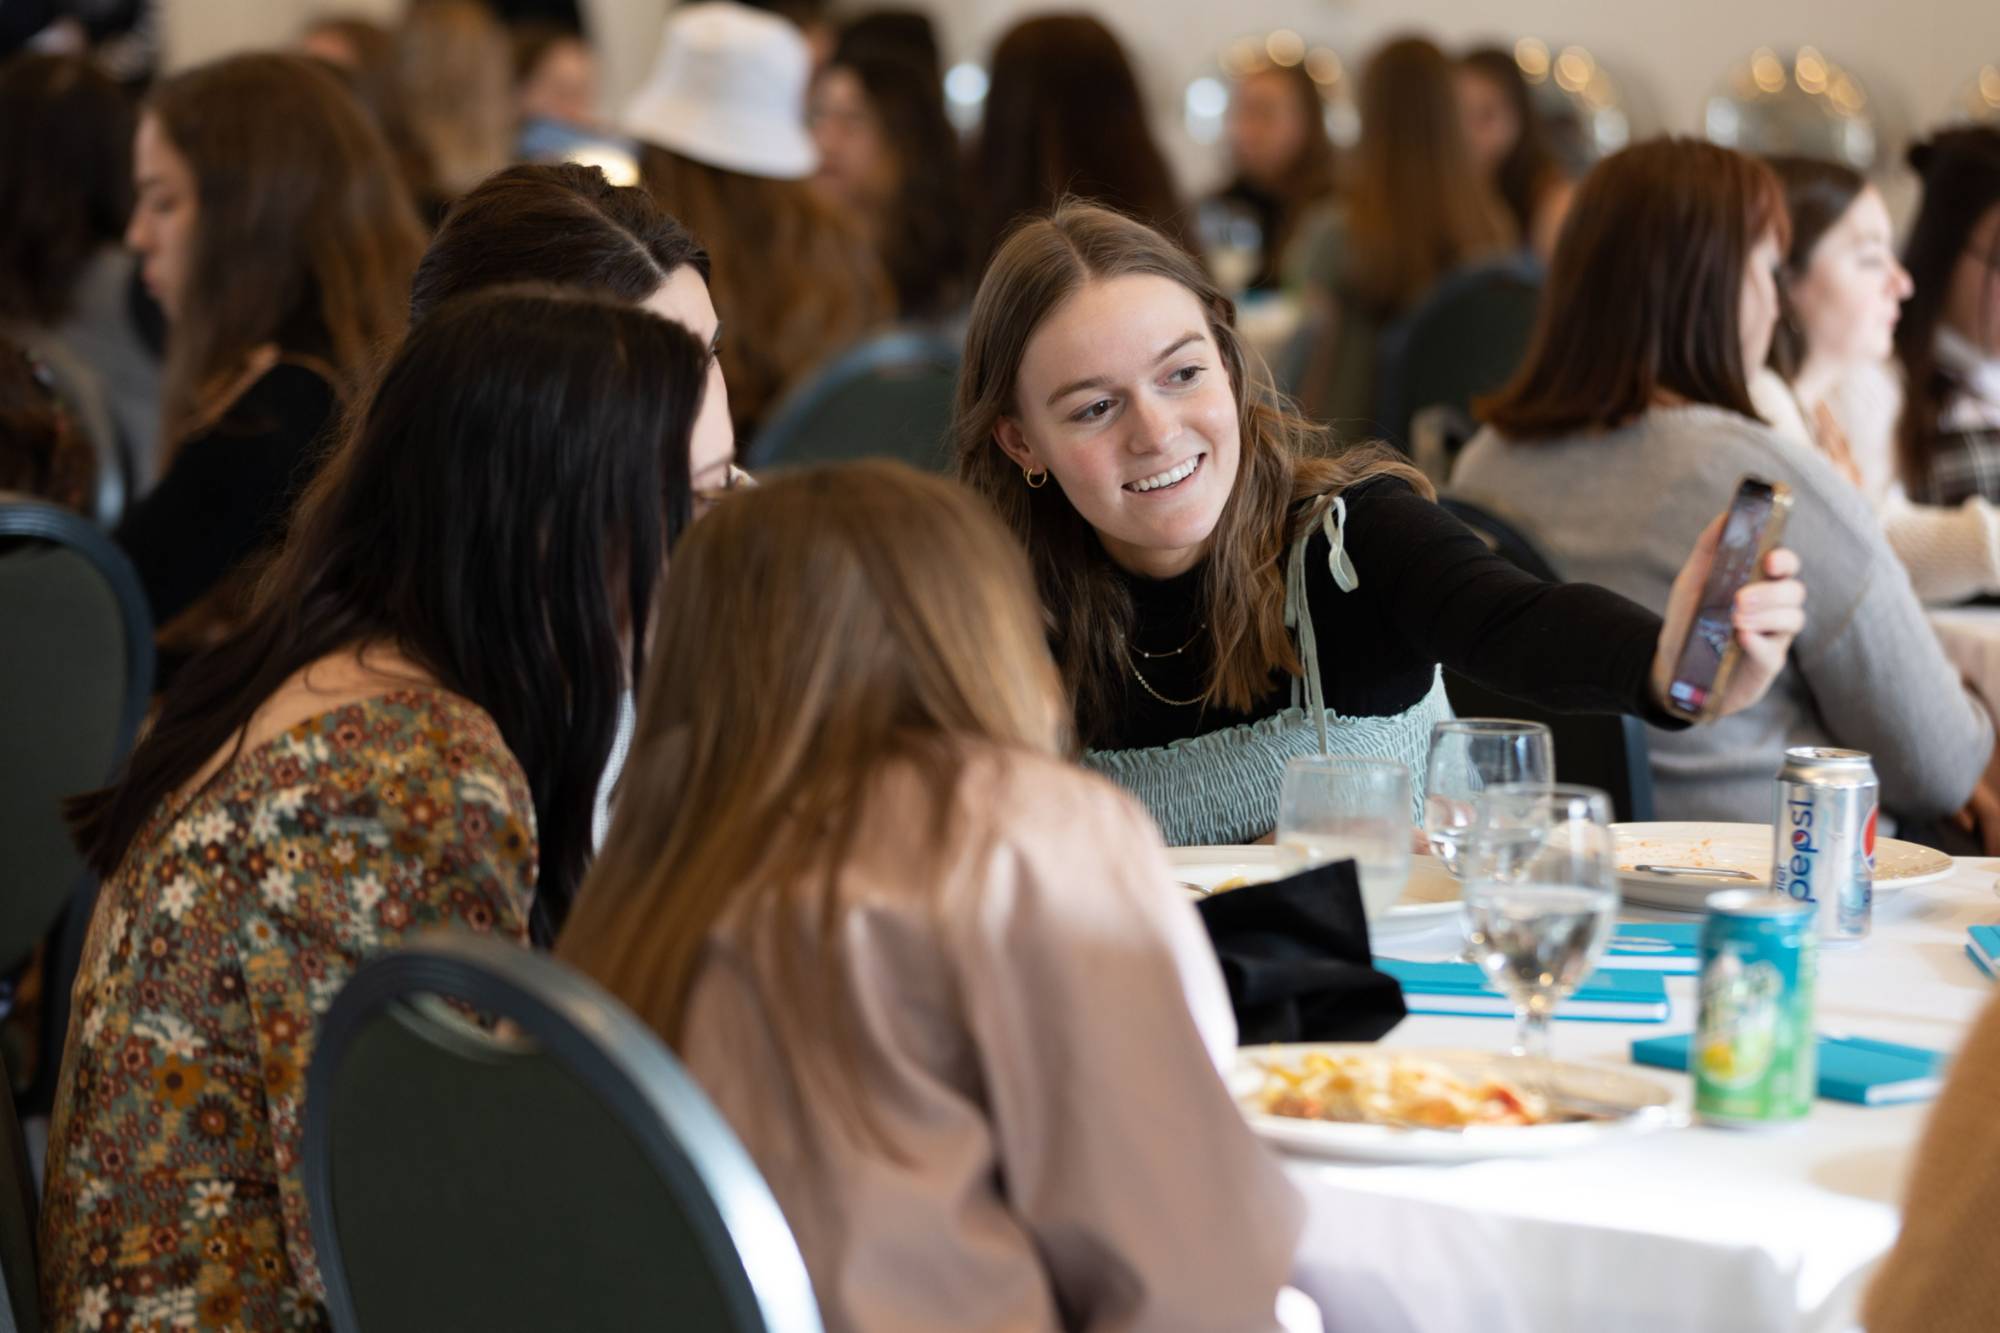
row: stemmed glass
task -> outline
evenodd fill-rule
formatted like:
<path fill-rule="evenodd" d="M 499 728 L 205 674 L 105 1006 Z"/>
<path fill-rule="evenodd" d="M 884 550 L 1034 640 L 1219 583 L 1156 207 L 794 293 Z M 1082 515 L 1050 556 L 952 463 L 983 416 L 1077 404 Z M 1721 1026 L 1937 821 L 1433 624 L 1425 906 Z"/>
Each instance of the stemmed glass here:
<path fill-rule="evenodd" d="M 1592 972 L 1613 931 L 1619 903 L 1610 798 L 1597 789 L 1547 784 L 1512 784 L 1490 788 L 1481 796 L 1464 847 L 1463 920 L 1469 955 L 1513 1001 L 1517 1021 L 1514 1054 L 1548 1061 L 1548 1025 L 1555 1008 Z"/>
<path fill-rule="evenodd" d="M 1424 829 L 1432 852 L 1455 878 L 1463 879 L 1461 848 L 1473 819 L 1476 802 L 1483 791 L 1501 784 L 1553 782 L 1554 778 L 1554 747 L 1550 728 L 1540 723 L 1490 719 L 1457 719 L 1440 722 L 1433 727 L 1427 769 Z"/>
<path fill-rule="evenodd" d="M 1276 843 L 1280 862 L 1288 874 L 1349 857 L 1356 861 L 1366 916 L 1372 919 L 1388 908 L 1401 894 L 1412 865 L 1408 828 L 1413 803 L 1410 768 L 1396 761 L 1335 756 L 1309 756 L 1288 761 L 1281 788 Z"/>

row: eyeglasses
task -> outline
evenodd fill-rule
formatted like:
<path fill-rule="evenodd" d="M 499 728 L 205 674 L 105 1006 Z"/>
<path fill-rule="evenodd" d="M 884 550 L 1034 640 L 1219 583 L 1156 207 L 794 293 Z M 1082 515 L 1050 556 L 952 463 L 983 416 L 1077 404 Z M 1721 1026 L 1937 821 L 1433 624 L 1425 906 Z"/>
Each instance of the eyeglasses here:
<path fill-rule="evenodd" d="M 756 484 L 754 477 L 746 470 L 732 462 L 728 466 L 723 482 L 719 486 L 697 488 L 692 491 L 694 509 L 698 515 L 711 509 L 730 493 L 742 489 L 754 488 Z"/>

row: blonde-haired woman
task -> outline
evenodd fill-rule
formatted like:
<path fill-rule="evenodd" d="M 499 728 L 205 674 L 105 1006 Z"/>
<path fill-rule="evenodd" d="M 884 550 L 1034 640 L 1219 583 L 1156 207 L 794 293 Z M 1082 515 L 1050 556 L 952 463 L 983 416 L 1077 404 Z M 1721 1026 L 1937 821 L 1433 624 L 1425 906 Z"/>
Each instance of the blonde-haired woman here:
<path fill-rule="evenodd" d="M 1113 787 L 1063 764 L 1059 690 L 1022 554 L 974 495 L 893 463 L 797 472 L 725 501 L 677 547 L 614 827 L 559 944 L 561 954 L 606 985 L 674 1045 L 745 1142 L 794 1228 L 830 1329 L 1269 1328 L 1301 1221 L 1300 1205 L 1275 1164 L 1251 1138 L 1212 1064 L 1235 1040 L 1214 958 L 1143 811 Z"/>
<path fill-rule="evenodd" d="M 1322 751 L 1401 758 L 1421 774 L 1433 723 L 1450 715 L 1441 664 L 1501 692 L 1569 711 L 1629 711 L 1672 726 L 1661 702 L 1720 530 L 1720 517 L 1699 540 L 1662 619 L 1625 598 L 1585 584 L 1549 585 L 1520 572 L 1435 504 L 1424 478 L 1380 449 L 1324 456 L 1325 432 L 1295 415 L 1234 329 L 1234 308 L 1185 252 L 1145 225 L 1098 207 L 1071 204 L 1014 232 L 990 265 L 971 311 L 953 434 L 961 476 L 989 498 L 1028 549 L 1087 761 L 1139 795 L 1173 845 L 1245 842 L 1271 833 L 1286 758 Z M 1738 594 L 1733 621 L 1746 654 L 1720 703 L 1726 714 L 1762 696 L 1804 620 L 1795 559 L 1776 551 L 1762 581 Z"/>

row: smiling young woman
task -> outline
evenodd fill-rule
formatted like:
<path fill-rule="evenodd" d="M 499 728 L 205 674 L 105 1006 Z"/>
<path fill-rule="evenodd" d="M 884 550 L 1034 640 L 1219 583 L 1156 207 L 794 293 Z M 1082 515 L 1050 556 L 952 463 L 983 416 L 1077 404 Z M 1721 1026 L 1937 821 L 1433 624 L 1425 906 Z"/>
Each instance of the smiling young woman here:
<path fill-rule="evenodd" d="M 1436 505 L 1422 476 L 1380 448 L 1326 455 L 1324 431 L 1293 413 L 1235 332 L 1233 308 L 1186 253 L 1147 226 L 1099 207 L 1071 204 L 1021 227 L 1001 246 L 973 304 L 953 434 L 961 476 L 988 497 L 1029 550 L 1087 762 L 1140 795 L 1172 844 L 1240 842 L 1271 832 L 1285 759 L 1319 751 L 1399 757 L 1421 773 L 1432 723 L 1450 715 L 1439 664 L 1508 694 L 1575 711 L 1633 711 L 1665 722 L 1657 702 L 1670 653 L 1678 648 L 1715 534 L 1698 544 L 1665 620 L 1598 587 L 1545 584 L 1515 569 Z M 1746 591 L 1737 612 L 1748 655 L 1731 688 L 1732 708 L 1758 697 L 1803 619 L 1789 556 L 1776 556 L 1777 579 Z"/>

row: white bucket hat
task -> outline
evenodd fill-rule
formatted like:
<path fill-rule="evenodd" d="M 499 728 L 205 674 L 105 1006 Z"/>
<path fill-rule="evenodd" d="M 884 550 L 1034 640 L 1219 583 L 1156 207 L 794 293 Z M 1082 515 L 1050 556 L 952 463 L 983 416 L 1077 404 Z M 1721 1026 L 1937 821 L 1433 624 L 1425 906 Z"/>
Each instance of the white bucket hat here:
<path fill-rule="evenodd" d="M 801 31 L 782 17 L 725 0 L 680 5 L 669 14 L 652 73 L 626 108 L 622 126 L 629 134 L 708 165 L 748 175 L 782 179 L 810 177 L 820 165 L 817 149 L 805 126 L 805 97 L 810 74 L 810 52 Z"/>

